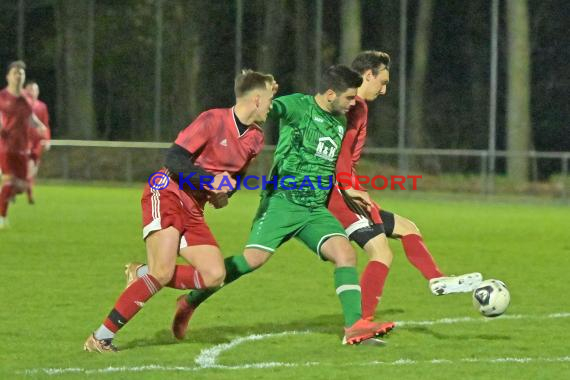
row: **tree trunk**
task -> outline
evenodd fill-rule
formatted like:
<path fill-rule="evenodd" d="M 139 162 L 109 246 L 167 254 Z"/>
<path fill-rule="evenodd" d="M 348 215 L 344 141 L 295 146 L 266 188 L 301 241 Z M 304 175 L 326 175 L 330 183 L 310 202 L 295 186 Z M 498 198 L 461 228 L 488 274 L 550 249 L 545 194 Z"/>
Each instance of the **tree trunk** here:
<path fill-rule="evenodd" d="M 488 106 L 489 102 L 488 85 L 488 74 L 486 74 L 486 68 L 488 64 L 489 50 L 487 41 L 489 30 L 488 14 L 489 10 L 489 4 L 487 1 L 475 0 L 471 0 L 467 7 L 467 25 L 468 37 L 465 42 L 465 51 L 468 59 L 470 84 L 471 122 L 472 128 L 469 134 L 464 131 L 459 131 L 458 136 L 453 142 L 455 148 L 460 148 L 485 149 L 488 136 Z M 463 124 L 461 127 L 465 128 Z"/>
<path fill-rule="evenodd" d="M 375 33 L 373 48 L 382 50 L 389 54 L 394 63 L 391 69 L 390 76 L 392 81 L 387 90 L 388 96 L 381 97 L 376 101 L 369 103 L 369 126 L 377 126 L 368 129 L 367 146 L 381 145 L 384 146 L 396 146 L 398 134 L 399 70 L 404 70 L 401 59 L 399 31 L 400 13 L 400 3 L 391 1 L 389 2 L 383 2 L 381 9 L 375 11 L 374 15 L 381 18 L 382 23 L 376 23 L 376 18 L 374 18 L 374 25 L 369 25 L 364 28 L 369 33 Z M 370 6 L 375 7 L 374 3 Z"/>
<path fill-rule="evenodd" d="M 361 5 L 360 0 L 341 0 L 341 30 L 340 53 L 340 63 L 349 65 L 356 56 L 361 50 L 362 19 L 361 14 Z"/>
<path fill-rule="evenodd" d="M 260 42 L 257 55 L 257 66 L 260 71 L 275 74 L 276 67 L 278 62 L 280 41 L 284 31 L 285 23 L 286 5 L 284 0 L 274 0 L 263 2 L 265 9 L 263 31 Z M 268 128 L 264 129 L 265 137 L 266 144 L 272 144 L 276 142 L 276 127 L 272 128 Z"/>
<path fill-rule="evenodd" d="M 528 151 L 530 146 L 531 123 L 530 118 L 530 58 L 529 27 L 528 9 L 526 0 L 507 0 L 506 6 L 507 14 L 508 44 L 507 68 L 507 150 L 511 153 Z M 507 172 L 509 179 L 518 184 L 524 184 L 528 179 L 529 164 L 527 157 L 507 157 Z"/>
<path fill-rule="evenodd" d="M 61 59 L 58 64 L 61 68 L 58 89 L 63 90 L 63 95 L 58 94 L 58 100 L 62 102 L 58 104 L 58 115 L 64 118 L 59 120 L 66 135 L 71 138 L 84 139 L 90 139 L 96 136 L 94 113 L 93 88 L 93 60 L 94 38 L 94 0 L 77 1 L 73 0 L 60 0 L 57 4 L 58 9 L 56 21 L 58 24 L 57 31 L 62 34 L 57 38 L 62 44 L 57 46 L 61 49 Z"/>
<path fill-rule="evenodd" d="M 310 80 L 309 76 L 311 65 L 308 54 L 308 18 L 307 16 L 308 12 L 307 5 L 305 0 L 295 0 L 295 17 L 294 21 L 295 33 L 295 76 L 294 81 L 295 91 L 298 92 L 304 93 L 308 91 L 310 87 Z"/>
<path fill-rule="evenodd" d="M 172 100 L 173 102 L 173 123 L 174 133 L 185 127 L 200 111 L 202 107 L 199 100 L 198 91 L 199 85 L 198 80 L 200 69 L 201 34 L 198 22 L 198 17 L 204 17 L 200 1 L 191 1 L 183 0 L 174 3 L 174 25 L 170 25 L 174 28 L 175 43 L 172 45 L 177 52 L 174 56 L 173 67 L 175 80 L 173 84 L 174 88 Z"/>
<path fill-rule="evenodd" d="M 55 43 L 54 65 L 55 69 L 56 91 L 55 122 L 52 122 L 52 136 L 54 128 L 56 131 L 56 137 L 64 136 L 67 131 L 65 119 L 65 82 L 65 71 L 63 66 L 64 54 L 64 34 L 62 8 L 58 3 L 54 8 L 54 15 L 56 32 Z"/>
<path fill-rule="evenodd" d="M 424 95 L 426 84 L 426 77 L 428 65 L 431 33 L 431 27 L 433 16 L 434 0 L 423 0 L 419 2 L 419 9 L 416 24 L 413 55 L 413 62 L 410 85 L 409 98 L 410 103 L 409 110 L 409 119 L 410 139 L 412 147 L 417 148 L 423 148 L 428 146 L 429 137 L 424 125 Z M 420 162 L 433 164 L 438 161 L 428 157 L 418 160 L 411 160 L 416 168 Z"/>

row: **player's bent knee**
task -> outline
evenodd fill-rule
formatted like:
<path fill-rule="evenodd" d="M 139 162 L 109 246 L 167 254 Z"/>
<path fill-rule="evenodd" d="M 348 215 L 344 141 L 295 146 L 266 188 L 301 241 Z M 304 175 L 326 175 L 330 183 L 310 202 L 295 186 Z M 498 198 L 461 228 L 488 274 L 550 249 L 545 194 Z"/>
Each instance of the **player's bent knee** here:
<path fill-rule="evenodd" d="M 369 260 L 377 261 L 382 263 L 388 267 L 391 265 L 393 258 L 393 254 L 388 243 L 387 238 L 385 234 L 381 234 L 372 239 L 364 246 L 364 250 L 365 250 L 368 256 Z"/>
<path fill-rule="evenodd" d="M 174 274 L 174 268 L 170 269 L 162 268 L 155 268 L 157 269 L 149 270 L 149 274 L 157 280 L 162 286 L 166 286 L 171 280 Z"/>
<path fill-rule="evenodd" d="M 322 245 L 321 250 L 321 255 L 330 261 L 334 263 L 337 267 L 346 266 L 356 266 L 357 259 L 356 254 L 350 243 L 346 238 L 338 236 L 333 236 Z"/>
<path fill-rule="evenodd" d="M 415 223 L 408 219 L 404 218 L 400 216 L 396 216 L 396 226 L 395 231 L 396 229 L 399 233 L 397 234 L 404 236 L 413 234 L 416 235 L 421 236 L 421 233 L 419 229 Z"/>
<path fill-rule="evenodd" d="M 244 256 L 248 264 L 253 271 L 258 268 L 267 262 L 271 256 L 271 253 L 263 250 L 252 248 L 247 248 L 244 252 Z"/>
<path fill-rule="evenodd" d="M 345 252 L 337 256 L 334 262 L 338 267 L 356 266 L 357 262 L 356 254 L 355 254 L 353 250 L 351 254 L 351 252 Z"/>
<path fill-rule="evenodd" d="M 223 266 L 220 267 L 216 266 L 205 270 L 201 270 L 200 272 L 204 281 L 204 285 L 209 288 L 216 287 L 222 285 L 225 278 L 226 272 Z"/>

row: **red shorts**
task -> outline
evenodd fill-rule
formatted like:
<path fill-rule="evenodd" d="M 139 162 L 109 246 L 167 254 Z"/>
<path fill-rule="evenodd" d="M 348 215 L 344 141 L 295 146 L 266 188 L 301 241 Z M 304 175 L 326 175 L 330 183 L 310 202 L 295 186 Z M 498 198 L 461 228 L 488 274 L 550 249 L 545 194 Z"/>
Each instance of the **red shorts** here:
<path fill-rule="evenodd" d="M 10 175 L 22 180 L 26 180 L 27 176 L 28 168 L 28 155 L 24 153 L 14 152 L 7 151 L 0 153 L 0 168 L 3 174 Z"/>
<path fill-rule="evenodd" d="M 143 239 L 146 239 L 152 232 L 165 229 L 171 226 L 177 229 L 181 233 L 180 249 L 190 246 L 203 245 L 219 246 L 204 219 L 203 208 L 196 200 L 179 188 L 177 183 L 170 179 L 168 184 L 165 188 L 160 190 L 151 188 L 148 183 L 145 187 L 141 201 L 143 220 Z"/>
<path fill-rule="evenodd" d="M 340 222 L 349 236 L 354 232 L 362 228 L 368 227 L 371 223 L 370 218 L 374 224 L 383 224 L 380 215 L 380 206 L 374 202 L 372 204 L 372 209 L 369 215 L 370 219 L 356 212 L 349 208 L 343 197 L 342 193 L 338 187 L 333 187 L 328 204 L 328 209 Z"/>

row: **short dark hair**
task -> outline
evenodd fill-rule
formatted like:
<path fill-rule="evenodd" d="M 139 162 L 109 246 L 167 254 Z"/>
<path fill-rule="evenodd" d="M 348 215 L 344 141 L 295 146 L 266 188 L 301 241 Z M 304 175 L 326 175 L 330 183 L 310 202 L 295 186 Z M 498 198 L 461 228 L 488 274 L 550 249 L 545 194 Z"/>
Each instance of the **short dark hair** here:
<path fill-rule="evenodd" d="M 389 55 L 385 52 L 369 50 L 370 51 L 364 51 L 358 54 L 351 64 L 351 68 L 363 75 L 367 70 L 372 70 L 373 75 L 377 75 L 383 65 L 388 71 L 390 68 L 390 64 L 391 60 Z"/>
<path fill-rule="evenodd" d="M 338 93 L 344 92 L 350 88 L 358 88 L 362 83 L 362 78 L 359 73 L 344 65 L 333 65 L 326 69 L 322 75 L 318 90 L 321 95 L 330 89 Z"/>
<path fill-rule="evenodd" d="M 242 70 L 242 72 L 235 77 L 234 88 L 234 92 L 237 99 L 250 91 L 256 89 L 266 89 L 267 85 L 271 85 L 274 81 L 273 75 L 269 74 L 262 73 L 247 69 L 248 70 Z"/>
<path fill-rule="evenodd" d="M 26 65 L 24 61 L 20 60 L 17 60 L 10 63 L 7 68 L 7 72 L 10 72 L 13 68 L 22 69 L 26 70 Z"/>

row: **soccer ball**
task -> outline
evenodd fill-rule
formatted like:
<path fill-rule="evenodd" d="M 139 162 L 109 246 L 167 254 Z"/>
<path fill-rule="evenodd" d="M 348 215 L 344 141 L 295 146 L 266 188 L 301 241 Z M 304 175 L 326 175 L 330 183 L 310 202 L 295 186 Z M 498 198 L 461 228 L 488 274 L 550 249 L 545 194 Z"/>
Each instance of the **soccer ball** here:
<path fill-rule="evenodd" d="M 480 283 L 478 287 L 474 290 L 472 299 L 474 307 L 485 317 L 495 317 L 504 313 L 508 306 L 510 301 L 510 294 L 506 286 L 502 281 L 494 279 L 489 279 Z"/>

